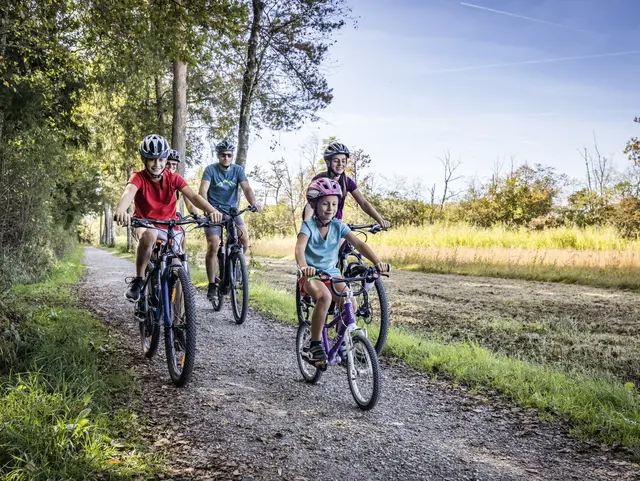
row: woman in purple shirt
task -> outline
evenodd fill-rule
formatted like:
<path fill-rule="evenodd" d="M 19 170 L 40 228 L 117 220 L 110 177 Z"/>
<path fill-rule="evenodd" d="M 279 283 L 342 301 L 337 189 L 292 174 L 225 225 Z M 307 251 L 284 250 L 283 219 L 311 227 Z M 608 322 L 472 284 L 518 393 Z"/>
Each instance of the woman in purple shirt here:
<path fill-rule="evenodd" d="M 346 175 L 346 170 L 347 160 L 350 155 L 349 149 L 343 144 L 338 142 L 332 142 L 327 147 L 324 153 L 324 157 L 327 167 L 327 172 L 316 175 L 313 179 L 314 180 L 324 176 L 337 181 L 340 185 L 344 194 L 340 199 L 337 212 L 335 218 L 342 219 L 342 213 L 347 194 L 350 193 L 363 211 L 373 218 L 382 228 L 388 228 L 392 225 L 380 215 L 373 206 L 368 202 L 360 191 L 355 181 Z M 309 220 L 313 214 L 313 209 L 307 204 L 304 210 L 303 216 L 303 220 Z"/>

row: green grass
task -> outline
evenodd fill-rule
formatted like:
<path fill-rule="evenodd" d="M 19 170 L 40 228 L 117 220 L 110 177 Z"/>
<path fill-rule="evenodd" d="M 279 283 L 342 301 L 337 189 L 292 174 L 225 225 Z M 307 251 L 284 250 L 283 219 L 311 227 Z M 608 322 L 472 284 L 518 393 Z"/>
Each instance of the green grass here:
<path fill-rule="evenodd" d="M 72 287 L 86 271 L 82 261 L 82 249 L 75 249 L 68 258 L 60 262 L 49 279 L 39 284 L 15 286 L 4 298 L 0 320 L 2 331 L 0 377 L 0 472 L 2 479 L 83 479 L 92 478 L 125 479 L 151 475 L 159 469 L 158 461 L 137 452 L 141 445 L 140 424 L 131 407 L 131 394 L 139 389 L 131 374 L 121 367 L 106 329 L 86 311 L 76 308 L 77 300 L 74 296 Z"/>
<path fill-rule="evenodd" d="M 540 363 L 526 362 L 507 356 L 498 354 L 475 343 L 461 342 L 447 342 L 435 336 L 428 337 L 417 333 L 392 327 L 383 354 L 401 361 L 411 367 L 433 375 L 444 374 L 455 381 L 475 388 L 495 390 L 507 399 L 520 406 L 537 408 L 545 415 L 562 417 L 570 420 L 573 434 L 610 444 L 620 444 L 631 449 L 636 456 L 640 456 L 640 395 L 632 383 L 624 384 L 609 376 L 598 374 L 579 373 Z M 296 325 L 295 297 L 291 292 L 274 288 L 254 275 L 251 283 L 250 298 L 255 309 L 273 318 Z M 499 328 L 518 330 L 521 326 L 502 323 Z M 545 329 L 542 323 L 534 329 Z"/>

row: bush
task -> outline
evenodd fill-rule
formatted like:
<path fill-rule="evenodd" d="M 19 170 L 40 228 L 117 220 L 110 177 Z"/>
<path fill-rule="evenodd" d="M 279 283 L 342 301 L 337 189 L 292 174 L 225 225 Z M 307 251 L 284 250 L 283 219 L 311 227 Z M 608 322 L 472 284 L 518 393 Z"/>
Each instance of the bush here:
<path fill-rule="evenodd" d="M 632 197 L 622 199 L 616 207 L 614 218 L 614 224 L 615 226 L 622 236 L 626 238 L 637 239 L 640 233 L 640 199 Z"/>

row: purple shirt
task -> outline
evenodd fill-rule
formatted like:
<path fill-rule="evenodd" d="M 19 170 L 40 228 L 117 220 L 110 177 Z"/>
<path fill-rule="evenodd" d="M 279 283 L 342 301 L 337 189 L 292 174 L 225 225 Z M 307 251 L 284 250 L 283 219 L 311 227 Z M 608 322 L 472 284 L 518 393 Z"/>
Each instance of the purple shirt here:
<path fill-rule="evenodd" d="M 347 193 L 351 193 L 359 188 L 354 180 L 347 176 L 346 178 L 347 192 L 342 195 L 339 201 L 337 212 L 335 218 L 338 219 L 342 219 L 342 215 Z M 319 174 L 314 176 L 312 180 L 315 180 L 326 175 L 324 174 Z M 337 183 L 340 183 L 339 178 Z"/>

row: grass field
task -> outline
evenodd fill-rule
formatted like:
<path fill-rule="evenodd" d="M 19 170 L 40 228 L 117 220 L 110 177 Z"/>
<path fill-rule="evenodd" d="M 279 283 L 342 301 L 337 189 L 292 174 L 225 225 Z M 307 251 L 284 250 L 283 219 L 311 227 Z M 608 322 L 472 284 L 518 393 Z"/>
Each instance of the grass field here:
<path fill-rule="evenodd" d="M 566 228 L 537 231 L 518 230 L 512 231 L 503 228 L 479 229 L 464 225 L 451 225 L 442 224 L 433 226 L 400 228 L 368 237 L 368 242 L 379 257 L 399 268 L 424 272 L 498 277 L 572 283 L 608 287 L 640 289 L 640 242 L 622 239 L 612 228 L 570 229 Z M 280 238 L 255 239 L 252 243 L 252 252 L 259 256 L 282 257 L 292 259 L 295 238 Z"/>

